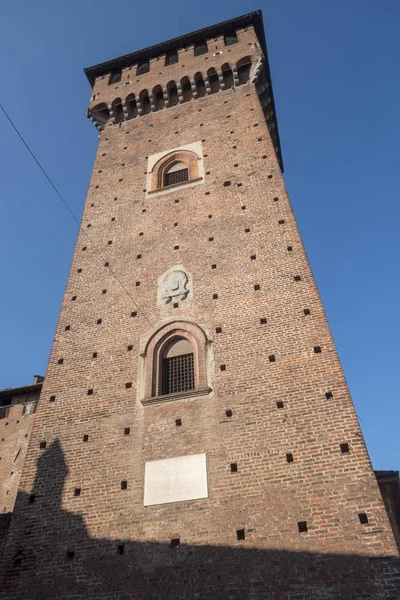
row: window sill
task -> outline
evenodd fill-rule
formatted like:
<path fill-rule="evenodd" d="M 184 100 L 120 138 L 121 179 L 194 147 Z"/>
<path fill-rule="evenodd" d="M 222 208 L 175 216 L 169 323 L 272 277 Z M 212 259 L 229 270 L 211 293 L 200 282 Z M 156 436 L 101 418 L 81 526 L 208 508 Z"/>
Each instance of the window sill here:
<path fill-rule="evenodd" d="M 192 390 L 185 392 L 164 395 L 152 397 L 147 397 L 141 400 L 141 403 L 145 406 L 155 404 L 160 404 L 165 402 L 169 402 L 182 399 L 190 399 L 195 397 L 206 396 L 213 390 L 207 387 L 196 390 Z"/>
<path fill-rule="evenodd" d="M 162 192 L 166 192 L 174 190 L 176 188 L 178 188 L 197 183 L 203 180 L 202 176 L 197 178 L 177 183 L 175 183 L 171 185 L 159 188 L 155 189 L 157 190 L 148 191 L 147 194 L 150 195 L 156 194 Z"/>

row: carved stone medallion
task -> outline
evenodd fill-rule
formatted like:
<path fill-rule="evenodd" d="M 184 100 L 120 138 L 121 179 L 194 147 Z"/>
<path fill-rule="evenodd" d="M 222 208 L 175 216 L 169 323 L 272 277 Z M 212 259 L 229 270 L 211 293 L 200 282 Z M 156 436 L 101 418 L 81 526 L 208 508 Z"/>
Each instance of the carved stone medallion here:
<path fill-rule="evenodd" d="M 184 271 L 180 270 L 176 270 L 171 272 L 166 275 L 163 281 L 162 288 L 162 299 L 165 304 L 169 304 L 173 299 L 178 300 L 182 300 L 186 299 L 189 293 L 188 284 L 188 276 Z"/>

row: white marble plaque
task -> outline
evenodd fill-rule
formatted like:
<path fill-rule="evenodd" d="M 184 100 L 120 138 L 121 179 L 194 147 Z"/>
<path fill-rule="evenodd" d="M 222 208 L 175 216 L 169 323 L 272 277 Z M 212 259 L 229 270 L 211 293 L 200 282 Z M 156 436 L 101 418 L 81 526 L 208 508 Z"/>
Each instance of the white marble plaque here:
<path fill-rule="evenodd" d="M 202 454 L 192 455 L 147 462 L 145 466 L 144 505 L 147 506 L 189 500 L 204 498 L 208 497 L 206 454 Z"/>

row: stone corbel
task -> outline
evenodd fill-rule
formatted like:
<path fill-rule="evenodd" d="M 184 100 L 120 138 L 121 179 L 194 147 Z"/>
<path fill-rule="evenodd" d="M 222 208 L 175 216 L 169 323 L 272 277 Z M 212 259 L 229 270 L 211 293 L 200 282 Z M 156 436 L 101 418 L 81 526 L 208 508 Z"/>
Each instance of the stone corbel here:
<path fill-rule="evenodd" d="M 203 78 L 204 82 L 205 82 L 206 92 L 207 94 L 211 94 L 211 89 L 209 79 L 207 75 L 206 74 Z"/>
<path fill-rule="evenodd" d="M 136 104 L 138 112 L 138 116 L 142 116 L 143 114 L 143 110 L 141 101 L 139 96 L 135 96 Z"/>
<path fill-rule="evenodd" d="M 166 87 L 164 87 L 162 88 L 164 99 L 164 103 L 166 108 L 170 107 L 169 106 L 168 91 Z"/>
<path fill-rule="evenodd" d="M 197 98 L 198 97 L 197 92 L 196 84 L 194 79 L 192 78 L 191 77 L 190 81 L 193 97 L 193 98 Z"/>
<path fill-rule="evenodd" d="M 226 87 L 222 71 L 221 70 L 217 70 L 217 74 L 219 79 L 221 90 L 225 90 L 226 88 Z"/>
<path fill-rule="evenodd" d="M 184 101 L 184 99 L 182 87 L 180 83 L 177 83 L 177 88 L 179 103 L 183 103 Z"/>

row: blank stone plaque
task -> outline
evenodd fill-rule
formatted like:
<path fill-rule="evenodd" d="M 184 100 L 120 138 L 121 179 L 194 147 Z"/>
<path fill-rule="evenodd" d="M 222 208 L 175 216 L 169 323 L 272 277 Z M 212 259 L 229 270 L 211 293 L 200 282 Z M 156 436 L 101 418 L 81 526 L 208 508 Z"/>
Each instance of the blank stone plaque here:
<path fill-rule="evenodd" d="M 146 462 L 145 467 L 144 504 L 146 506 L 190 500 L 199 499 L 208 497 L 206 454 L 202 454 L 192 455 L 154 461 Z"/>

